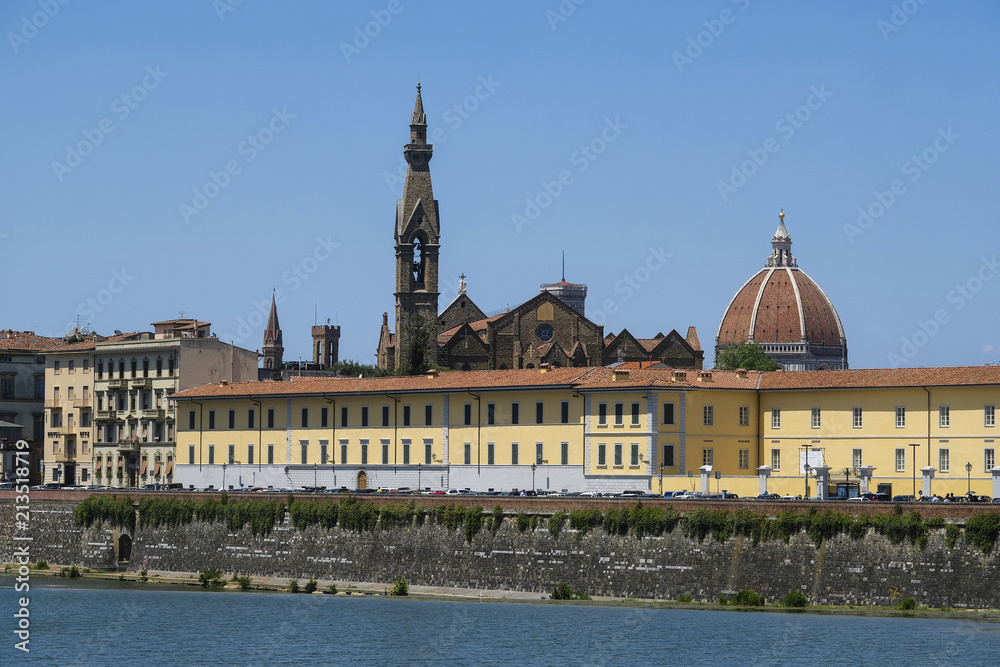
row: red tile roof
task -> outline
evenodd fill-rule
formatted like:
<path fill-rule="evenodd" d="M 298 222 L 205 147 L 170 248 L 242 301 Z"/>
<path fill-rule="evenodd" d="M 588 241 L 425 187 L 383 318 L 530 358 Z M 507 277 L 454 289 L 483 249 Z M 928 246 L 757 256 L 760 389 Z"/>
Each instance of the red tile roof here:
<path fill-rule="evenodd" d="M 763 374 L 761 389 L 768 390 L 846 388 L 872 388 L 940 386 L 1000 385 L 1000 366 L 973 366 L 969 367 L 947 367 L 818 371 L 773 372 Z"/>
<path fill-rule="evenodd" d="M 5 330 L 0 332 L 0 350 L 18 351 L 41 352 L 47 351 L 64 344 L 63 339 L 36 335 L 33 331 L 21 331 Z"/>

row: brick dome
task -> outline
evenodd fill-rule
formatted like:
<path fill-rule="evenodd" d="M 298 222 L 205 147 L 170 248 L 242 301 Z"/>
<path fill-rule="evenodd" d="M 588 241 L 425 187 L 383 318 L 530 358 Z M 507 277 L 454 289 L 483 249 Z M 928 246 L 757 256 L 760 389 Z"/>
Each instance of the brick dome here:
<path fill-rule="evenodd" d="M 775 361 L 787 370 L 828 369 L 847 368 L 846 339 L 841 321 L 831 301 L 819 286 L 799 267 L 790 250 L 791 240 L 785 227 L 782 212 L 778 229 L 772 239 L 773 249 L 765 267 L 744 284 L 731 301 L 722 319 L 716 341 L 716 354 L 732 343 L 752 342 L 761 345 Z"/>

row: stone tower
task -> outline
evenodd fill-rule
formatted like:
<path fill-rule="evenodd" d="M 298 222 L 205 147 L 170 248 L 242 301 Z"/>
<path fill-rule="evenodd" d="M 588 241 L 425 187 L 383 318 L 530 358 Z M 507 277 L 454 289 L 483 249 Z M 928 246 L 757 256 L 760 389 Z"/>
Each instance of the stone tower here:
<path fill-rule="evenodd" d="M 313 364 L 321 364 L 327 369 L 339 361 L 339 350 L 340 326 L 333 326 L 328 323 L 324 325 L 312 326 L 312 334 Z"/>
<path fill-rule="evenodd" d="M 429 166 L 433 151 L 432 145 L 427 143 L 427 125 L 420 92 L 420 84 L 417 84 L 417 95 L 410 125 L 410 142 L 404 146 L 404 157 L 408 165 L 402 198 L 397 202 L 395 229 L 396 277 L 395 301 L 396 317 L 395 352 L 395 368 L 399 368 L 407 347 L 408 324 L 415 315 L 422 315 L 427 323 L 432 349 L 427 352 L 434 358 L 435 324 L 438 312 L 438 268 L 440 231 L 438 213 L 438 204 L 433 195 Z"/>
<path fill-rule="evenodd" d="M 273 370 L 276 378 L 280 377 L 283 361 L 282 332 L 279 325 L 274 294 L 273 293 L 271 307 L 267 327 L 264 334 L 264 344 L 262 348 L 263 368 Z"/>

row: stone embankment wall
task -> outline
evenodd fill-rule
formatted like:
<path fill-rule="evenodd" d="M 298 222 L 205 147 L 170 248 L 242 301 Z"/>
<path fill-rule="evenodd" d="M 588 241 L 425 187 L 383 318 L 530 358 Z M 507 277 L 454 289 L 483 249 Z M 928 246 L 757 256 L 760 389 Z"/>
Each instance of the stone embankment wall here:
<path fill-rule="evenodd" d="M 683 593 L 710 602 L 743 588 L 754 589 L 773 603 L 795 588 L 804 591 L 812 603 L 892 605 L 907 595 L 928 606 L 1000 608 L 1000 587 L 990 585 L 1000 574 L 997 552 L 987 555 L 960 536 L 952 549 L 947 548 L 944 530 L 931 530 L 924 550 L 907 542 L 896 544 L 873 532 L 861 540 L 839 535 L 817 547 L 805 532 L 792 537 L 789 543 L 775 539 L 755 545 L 743 536 L 717 541 L 710 537 L 701 542 L 685 537 L 679 528 L 660 537 L 609 536 L 599 527 L 581 536 L 567 526 L 554 537 L 543 520 L 535 531 L 519 532 L 510 511 L 495 535 L 485 528 L 467 543 L 461 527 L 453 532 L 429 519 L 424 524 L 362 532 L 316 527 L 298 531 L 286 521 L 266 536 L 254 536 L 248 528 L 231 532 L 224 524 L 195 522 L 181 527 L 135 528 L 128 568 L 196 572 L 209 568 L 253 576 L 332 579 L 341 582 L 390 582 L 402 574 L 414 585 L 549 592 L 563 580 L 595 596 L 672 599 Z M 73 511 L 78 500 L 46 500 L 31 498 L 31 561 L 43 559 L 55 564 L 107 569 L 118 568 L 116 549 L 122 530 L 107 523 L 84 529 L 75 525 Z M 0 562 L 13 562 L 13 502 L 0 499 Z"/>

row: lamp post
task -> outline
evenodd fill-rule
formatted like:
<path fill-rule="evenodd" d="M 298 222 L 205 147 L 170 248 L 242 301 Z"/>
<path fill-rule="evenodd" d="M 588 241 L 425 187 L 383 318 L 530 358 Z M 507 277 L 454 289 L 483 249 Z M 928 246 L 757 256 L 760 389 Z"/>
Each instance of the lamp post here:
<path fill-rule="evenodd" d="M 225 479 L 227 463 L 223 463 L 222 466 L 223 476 L 222 481 L 222 485 L 221 490 L 225 490 L 226 486 L 225 485 Z"/>
<path fill-rule="evenodd" d="M 971 498 L 971 474 L 972 466 L 971 462 L 968 462 L 965 467 L 967 471 L 968 484 L 967 493 L 967 498 Z"/>
<path fill-rule="evenodd" d="M 332 488 L 336 489 L 336 480 L 335 469 L 335 465 L 331 464 L 331 472 L 333 476 L 333 486 Z"/>
<path fill-rule="evenodd" d="M 422 463 L 418 462 L 417 466 L 418 470 L 418 492 L 422 491 L 421 482 Z"/>
<path fill-rule="evenodd" d="M 314 466 L 314 489 L 318 489 L 317 473 L 318 475 L 318 464 L 314 463 L 313 468 Z"/>
<path fill-rule="evenodd" d="M 808 462 L 804 465 L 805 479 L 805 489 L 803 499 L 808 498 L 808 480 L 809 474 L 811 467 Z"/>
<path fill-rule="evenodd" d="M 919 443 L 911 443 L 908 445 L 912 448 L 913 468 L 913 485 L 912 494 L 915 500 L 916 498 L 916 488 L 915 484 L 916 474 L 916 460 L 915 453 L 916 449 L 919 445 Z"/>
<path fill-rule="evenodd" d="M 532 463 L 530 467 L 531 467 L 532 475 L 532 491 L 534 491 L 535 483 L 535 472 L 537 467 L 537 463 Z"/>
<path fill-rule="evenodd" d="M 659 466 L 659 488 L 660 494 L 658 494 L 662 497 L 663 496 L 662 481 L 664 464 L 661 463 Z"/>

